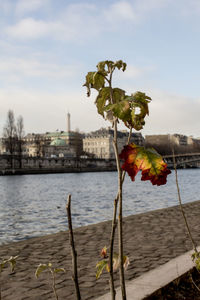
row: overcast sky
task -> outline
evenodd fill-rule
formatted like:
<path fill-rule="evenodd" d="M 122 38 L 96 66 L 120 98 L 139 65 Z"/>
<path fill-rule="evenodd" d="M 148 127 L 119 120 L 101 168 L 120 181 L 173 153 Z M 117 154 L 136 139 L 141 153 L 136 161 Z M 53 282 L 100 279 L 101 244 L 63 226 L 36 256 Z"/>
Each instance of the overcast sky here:
<path fill-rule="evenodd" d="M 66 116 L 69 111 L 71 115 L 71 129 L 87 132 L 109 126 L 109 123 L 96 113 L 96 108 L 94 104 L 96 93 L 93 92 L 90 98 L 86 98 L 86 90 L 82 85 L 85 80 L 85 76 L 88 71 L 94 71 L 98 62 L 104 60 L 124 60 L 127 64 L 127 72 L 117 72 L 114 78 L 114 85 L 122 88 L 128 93 L 143 91 L 153 99 L 150 105 L 150 115 L 146 120 L 146 126 L 142 134 L 153 134 L 178 133 L 200 137 L 200 0 L 130 0 L 124 1 L 98 0 L 0 0 L 0 133 L 5 123 L 7 112 L 11 108 L 16 116 L 23 115 L 26 133 L 31 132 L 42 132 L 58 130 L 66 130 Z"/>

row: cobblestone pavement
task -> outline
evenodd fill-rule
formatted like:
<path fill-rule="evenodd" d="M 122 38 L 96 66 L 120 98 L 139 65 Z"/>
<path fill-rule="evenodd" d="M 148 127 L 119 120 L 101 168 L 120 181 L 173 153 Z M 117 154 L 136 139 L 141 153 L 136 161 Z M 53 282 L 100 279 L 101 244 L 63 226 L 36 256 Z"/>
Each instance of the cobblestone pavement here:
<path fill-rule="evenodd" d="M 76 299 L 74 290 L 74 286 L 71 277 L 71 253 L 68 240 L 68 232 L 60 232 L 60 233 L 44 236 L 6 245 L 0 246 L 0 257 L 7 258 L 11 256 L 19 255 L 15 274 L 9 274 L 9 270 L 5 269 L 2 274 L 1 278 L 2 300 L 38 300 L 55 299 L 51 289 L 50 279 L 44 272 L 37 280 L 34 275 L 35 271 L 39 263 L 45 263 L 52 262 L 55 266 L 64 267 L 67 272 L 57 276 L 56 283 L 59 299 L 71 300 Z M 126 280 L 130 280 L 160 265 L 165 263 L 171 259 L 184 253 L 192 248 L 191 243 L 188 237 L 179 207 L 175 206 L 170 208 L 162 209 L 141 214 L 131 216 L 124 218 L 124 253 L 130 257 L 130 264 L 126 274 Z M 103 273 L 100 279 L 96 281 L 95 274 L 95 266 L 99 258 L 99 254 L 102 247 L 109 244 L 109 239 L 111 226 L 111 222 L 107 221 L 94 225 L 87 226 L 75 229 L 75 238 L 78 255 L 79 277 L 80 287 L 83 300 L 93 299 L 109 291 L 108 276 L 107 272 Z M 185 211 L 195 239 L 198 245 L 200 243 L 199 225 L 200 219 L 200 201 L 197 201 L 184 205 Z M 118 273 L 116 273 L 116 286 L 119 285 Z"/>

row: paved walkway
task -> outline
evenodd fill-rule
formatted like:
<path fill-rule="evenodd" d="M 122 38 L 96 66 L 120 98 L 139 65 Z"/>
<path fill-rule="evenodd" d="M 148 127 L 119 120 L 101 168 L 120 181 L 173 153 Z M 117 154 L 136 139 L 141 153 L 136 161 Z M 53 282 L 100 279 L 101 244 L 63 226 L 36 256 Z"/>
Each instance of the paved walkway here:
<path fill-rule="evenodd" d="M 57 277 L 57 287 L 59 300 L 71 300 L 76 299 L 74 291 L 74 287 L 71 278 L 71 258 L 67 231 L 55 234 L 49 235 L 20 242 L 8 244 L 0 247 L 0 257 L 7 258 L 12 255 L 19 255 L 16 271 L 12 276 L 6 268 L 2 274 L 2 300 L 39 300 L 54 299 L 49 280 L 44 272 L 37 281 L 34 276 L 34 273 L 38 264 L 43 263 L 52 262 L 55 266 L 64 267 L 68 272 Z M 191 249 L 191 243 L 187 235 L 179 207 L 175 206 L 170 208 L 153 211 L 146 213 L 131 216 L 124 218 L 124 226 L 125 254 L 129 256 L 131 262 L 126 273 L 126 281 L 130 280 L 150 270 Z M 95 275 L 95 266 L 99 258 L 99 253 L 103 246 L 108 245 L 110 233 L 111 224 L 110 221 L 79 228 L 75 230 L 75 236 L 79 267 L 80 285 L 83 300 L 93 299 L 105 293 L 109 290 L 108 279 L 108 274 L 104 273 L 100 279 L 96 282 Z M 184 205 L 185 211 L 191 227 L 193 235 L 197 243 L 200 244 L 199 223 L 200 225 L 200 201 Z M 115 285 L 119 284 L 118 278 Z"/>

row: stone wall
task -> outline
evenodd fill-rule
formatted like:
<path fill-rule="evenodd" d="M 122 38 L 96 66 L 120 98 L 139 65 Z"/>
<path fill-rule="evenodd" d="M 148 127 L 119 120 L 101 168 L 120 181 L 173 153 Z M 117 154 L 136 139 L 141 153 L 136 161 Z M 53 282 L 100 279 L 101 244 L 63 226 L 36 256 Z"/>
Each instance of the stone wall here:
<path fill-rule="evenodd" d="M 25 157 L 21 158 L 21 169 L 20 166 L 20 158 L 19 156 L 1 155 L 0 158 L 0 175 L 15 173 L 21 174 L 26 173 L 43 173 L 66 172 L 93 171 L 116 170 L 116 164 L 115 159 L 108 160 L 95 158 L 80 159 L 74 158 L 62 158 L 64 157 L 59 158 Z"/>

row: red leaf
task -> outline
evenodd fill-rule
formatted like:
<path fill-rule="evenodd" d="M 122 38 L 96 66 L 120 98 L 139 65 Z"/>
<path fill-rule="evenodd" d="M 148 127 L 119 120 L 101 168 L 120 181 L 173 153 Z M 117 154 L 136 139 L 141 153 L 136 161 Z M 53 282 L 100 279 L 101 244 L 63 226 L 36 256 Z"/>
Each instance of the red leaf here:
<path fill-rule="evenodd" d="M 101 257 L 106 258 L 107 258 L 107 248 L 105 245 L 104 247 L 101 251 L 101 255 L 100 253 Z"/>
<path fill-rule="evenodd" d="M 121 168 L 126 171 L 127 171 L 133 182 L 139 170 L 142 170 L 142 175 L 141 180 L 145 181 L 146 180 L 150 180 L 153 185 L 161 185 L 166 184 L 167 179 L 167 175 L 172 172 L 167 168 L 167 164 L 163 160 L 161 156 L 152 148 L 150 149 L 146 149 L 143 147 L 138 146 L 132 143 L 124 147 L 120 155 L 120 159 L 122 159 L 125 161 Z"/>

